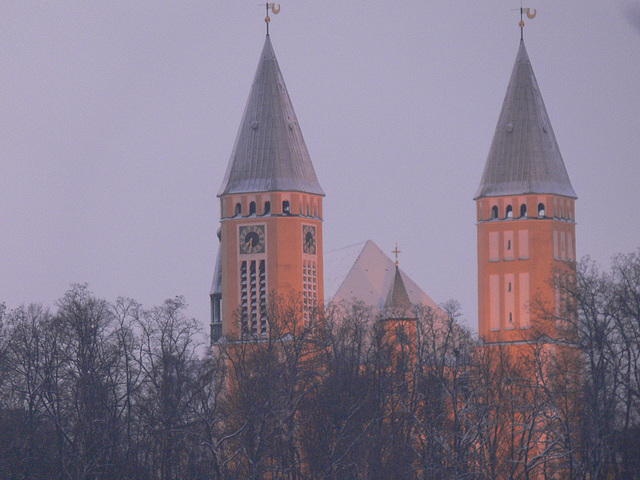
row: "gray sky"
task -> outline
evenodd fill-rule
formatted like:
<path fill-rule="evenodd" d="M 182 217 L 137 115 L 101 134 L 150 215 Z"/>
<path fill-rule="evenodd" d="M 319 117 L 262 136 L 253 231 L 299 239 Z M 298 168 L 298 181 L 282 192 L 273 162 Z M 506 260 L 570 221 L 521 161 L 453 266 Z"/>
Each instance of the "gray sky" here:
<path fill-rule="evenodd" d="M 208 297 L 217 247 L 218 193 L 264 40 L 264 10 L 256 1 L 118 2 L 71 0 L 63 2 L 3 2 L 0 13 L 0 299 L 11 308 L 30 301 L 52 306 L 72 283 L 87 282 L 94 293 L 110 300 L 125 294 L 151 307 L 174 295 L 185 295 L 191 316 L 208 322 Z M 327 194 L 324 203 L 325 251 L 371 239 L 389 253 L 398 241 L 401 266 L 438 303 L 453 297 L 461 301 L 466 321 L 475 329 L 477 304 L 475 205 L 472 199 L 479 182 L 518 47 L 519 1 L 291 1 L 272 17 L 271 39 L 321 184 Z M 537 18 L 525 22 L 525 42 L 578 200 L 576 209 L 578 256 L 587 255 L 606 265 L 614 253 L 633 251 L 640 243 L 640 1 L 530 1 L 524 5 L 537 9 Z"/>

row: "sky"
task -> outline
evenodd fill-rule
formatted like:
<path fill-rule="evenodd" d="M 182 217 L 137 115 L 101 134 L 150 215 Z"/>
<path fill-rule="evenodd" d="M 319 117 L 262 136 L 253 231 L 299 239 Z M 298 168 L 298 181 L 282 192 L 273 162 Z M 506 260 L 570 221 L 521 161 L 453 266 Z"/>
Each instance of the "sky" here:
<path fill-rule="evenodd" d="M 253 1 L 146 1 L 113 2 L 69 0 L 62 2 L 1 2 L 0 19 L 0 300 L 10 308 L 35 301 L 53 308 L 72 283 L 86 283 L 96 295 L 111 301 L 123 295 L 150 307 L 181 294 L 189 305 L 186 313 L 207 326 L 209 319 L 209 293 L 217 248 L 220 203 L 217 197 L 265 38 L 264 7 Z M 324 191 L 324 242 L 325 252 L 371 239 L 390 255 L 397 241 L 400 251 L 400 265 L 437 303 L 456 298 L 461 304 L 465 323 L 475 330 L 477 319 L 475 196 L 519 44 L 518 0 L 444 1 L 283 1 L 280 13 L 271 17 L 271 40 L 319 179 Z M 606 267 L 614 254 L 635 251 L 640 243 L 640 0 L 584 1 L 531 0 L 523 5 L 537 10 L 536 18 L 525 22 L 524 39 L 577 198 L 577 256 L 589 255 Z"/>

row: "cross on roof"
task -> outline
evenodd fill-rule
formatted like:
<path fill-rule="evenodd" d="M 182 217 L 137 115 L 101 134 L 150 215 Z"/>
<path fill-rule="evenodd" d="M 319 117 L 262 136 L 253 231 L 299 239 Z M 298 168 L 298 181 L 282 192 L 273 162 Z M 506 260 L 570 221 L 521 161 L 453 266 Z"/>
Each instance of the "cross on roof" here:
<path fill-rule="evenodd" d="M 398 248 L 397 242 L 396 241 L 395 248 L 395 249 L 391 252 L 395 254 L 395 264 L 397 267 L 399 263 L 398 260 L 398 256 L 401 252 Z"/>

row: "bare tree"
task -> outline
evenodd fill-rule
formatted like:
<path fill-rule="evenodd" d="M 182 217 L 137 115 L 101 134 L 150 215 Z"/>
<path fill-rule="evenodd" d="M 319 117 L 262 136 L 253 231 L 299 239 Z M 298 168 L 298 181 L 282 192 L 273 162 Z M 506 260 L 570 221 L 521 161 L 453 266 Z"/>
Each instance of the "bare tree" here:
<path fill-rule="evenodd" d="M 54 442 L 53 428 L 45 415 L 43 405 L 44 367 L 43 362 L 45 339 L 49 334 L 52 316 L 39 305 L 31 305 L 27 307 L 21 307 L 5 315 L 3 332 L 2 367 L 4 381 L 0 387 L 3 408 L 0 414 L 2 419 L 2 456 L 0 476 L 8 478 L 13 475 L 25 479 L 40 478 L 55 465 L 54 453 L 50 447 Z"/>
<path fill-rule="evenodd" d="M 181 296 L 166 301 L 163 305 L 141 313 L 138 326 L 141 330 L 139 365 L 142 373 L 142 384 L 136 399 L 139 420 L 144 427 L 148 449 L 151 477 L 166 480 L 183 477 L 188 469 L 190 441 L 189 431 L 193 424 L 197 382 L 195 378 L 198 364 L 197 349 L 202 343 L 199 327 L 194 319 L 187 318 L 184 314 L 185 304 Z"/>

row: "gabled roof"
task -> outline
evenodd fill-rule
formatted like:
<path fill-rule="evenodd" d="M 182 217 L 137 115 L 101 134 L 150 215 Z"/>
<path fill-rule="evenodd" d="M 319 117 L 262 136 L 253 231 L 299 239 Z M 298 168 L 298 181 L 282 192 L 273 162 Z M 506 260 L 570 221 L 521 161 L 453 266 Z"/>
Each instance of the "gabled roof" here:
<path fill-rule="evenodd" d="M 236 193 L 243 193 L 273 191 L 297 191 L 325 195 L 319 184 L 290 99 L 268 35 L 267 35 L 232 153 L 218 196 Z"/>
<path fill-rule="evenodd" d="M 335 302 L 357 300 L 362 301 L 365 305 L 379 309 L 384 309 L 388 294 L 396 277 L 396 265 L 373 241 L 369 240 L 365 242 L 333 251 L 325 252 L 324 257 L 325 297 L 326 302 Z M 405 273 L 398 269 L 397 271 L 400 276 L 407 295 L 411 304 L 423 304 L 439 311 L 437 304 Z"/>
<path fill-rule="evenodd" d="M 537 193 L 544 194 L 554 194 L 576 198 L 557 143 L 523 40 L 521 40 L 515 63 L 483 174 L 475 199 L 482 197 Z"/>

